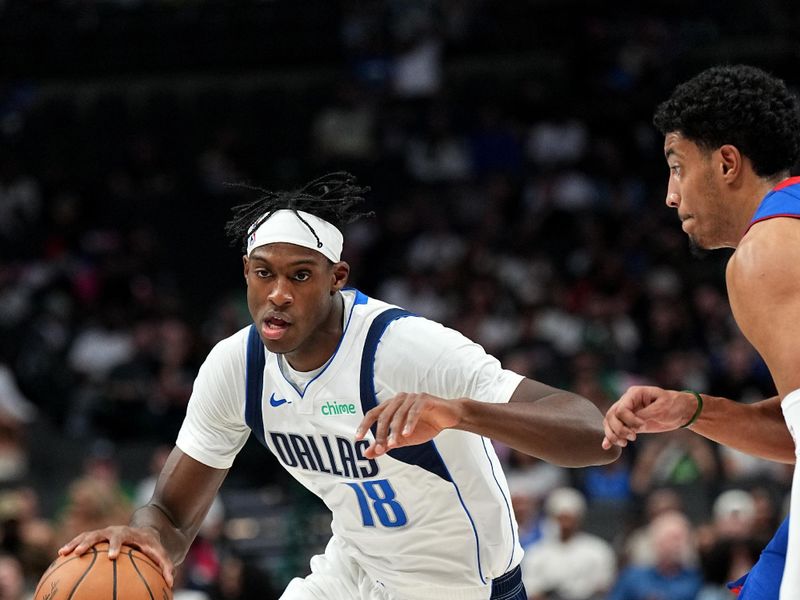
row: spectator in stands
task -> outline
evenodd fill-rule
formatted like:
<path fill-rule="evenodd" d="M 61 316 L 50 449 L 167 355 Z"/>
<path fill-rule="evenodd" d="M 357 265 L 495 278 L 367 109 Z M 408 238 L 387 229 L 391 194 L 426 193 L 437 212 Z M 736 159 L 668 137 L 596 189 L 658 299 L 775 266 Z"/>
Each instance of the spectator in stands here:
<path fill-rule="evenodd" d="M 18 558 L 10 554 L 4 553 L 0 553 L 0 600 L 24 600 L 29 597 L 31 590 L 27 589 L 23 572 L 22 565 Z"/>
<path fill-rule="evenodd" d="M 653 489 L 644 499 L 642 515 L 643 521 L 636 527 L 620 540 L 622 565 L 650 566 L 655 564 L 655 551 L 653 545 L 651 523 L 659 516 L 668 512 L 684 512 L 684 503 L 681 497 L 675 490 L 667 487 Z M 687 562 L 692 562 L 692 554 L 686 556 Z"/>
<path fill-rule="evenodd" d="M 556 524 L 553 534 L 536 543 L 527 551 L 522 563 L 523 577 L 529 600 L 589 600 L 602 598 L 611 586 L 616 575 L 616 559 L 612 548 L 609 543 L 597 536 L 582 531 L 581 527 L 587 508 L 585 499 L 575 488 L 558 488 L 550 493 L 545 503 L 546 513 Z"/>
<path fill-rule="evenodd" d="M 700 571 L 687 563 L 686 557 L 693 544 L 691 524 L 684 514 L 677 512 L 667 512 L 655 518 L 650 526 L 656 564 L 652 566 L 630 566 L 623 570 L 609 595 L 607 600 L 694 600 L 702 585 L 702 577 Z"/>

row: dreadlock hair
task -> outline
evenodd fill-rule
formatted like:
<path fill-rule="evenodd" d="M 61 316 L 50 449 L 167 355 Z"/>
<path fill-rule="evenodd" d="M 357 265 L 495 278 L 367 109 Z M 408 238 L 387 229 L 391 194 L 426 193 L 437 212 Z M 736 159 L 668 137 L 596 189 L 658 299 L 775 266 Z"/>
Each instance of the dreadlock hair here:
<path fill-rule="evenodd" d="M 676 88 L 669 99 L 657 108 L 654 118 L 654 125 L 663 134 L 678 132 L 705 150 L 713 150 L 725 144 L 732 144 L 751 160 L 755 173 L 762 177 L 771 177 L 790 169 L 800 157 L 800 106 L 797 99 L 787 88 L 784 82 L 755 67 L 743 65 L 711 67 Z"/>
<path fill-rule="evenodd" d="M 313 228 L 297 211 L 305 211 L 329 222 L 339 228 L 364 216 L 374 216 L 373 212 L 361 212 L 353 209 L 364 201 L 364 195 L 371 189 L 366 186 L 359 186 L 354 175 L 344 171 L 329 173 L 309 182 L 299 189 L 288 191 L 271 191 L 241 183 L 231 185 L 260 194 L 254 201 L 233 207 L 233 218 L 225 225 L 225 230 L 233 246 L 238 242 L 243 243 L 246 251 L 246 237 L 277 211 L 286 209 L 294 211 L 296 215 L 308 228 L 317 240 L 318 246 L 322 248 L 322 244 Z"/>

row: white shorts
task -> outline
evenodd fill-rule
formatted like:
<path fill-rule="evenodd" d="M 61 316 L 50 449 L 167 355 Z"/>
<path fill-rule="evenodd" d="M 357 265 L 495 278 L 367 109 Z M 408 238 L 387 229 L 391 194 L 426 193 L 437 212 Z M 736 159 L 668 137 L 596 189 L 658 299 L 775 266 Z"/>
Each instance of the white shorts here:
<path fill-rule="evenodd" d="M 385 590 L 380 584 L 369 577 L 366 573 L 346 551 L 344 544 L 334 535 L 329 542 L 324 554 L 312 556 L 310 563 L 311 574 L 303 578 L 292 579 L 279 600 L 400 600 Z"/>

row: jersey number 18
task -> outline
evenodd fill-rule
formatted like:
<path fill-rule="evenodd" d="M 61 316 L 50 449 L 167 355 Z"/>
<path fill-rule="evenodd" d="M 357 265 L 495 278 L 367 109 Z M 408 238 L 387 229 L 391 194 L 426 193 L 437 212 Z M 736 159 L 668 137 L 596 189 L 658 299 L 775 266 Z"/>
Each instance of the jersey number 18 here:
<path fill-rule="evenodd" d="M 401 527 L 407 523 L 407 516 L 401 505 L 395 500 L 396 494 L 387 479 L 365 481 L 360 483 L 345 483 L 355 491 L 362 515 L 363 525 L 367 527 L 375 527 L 375 515 L 381 525 L 387 527 Z"/>

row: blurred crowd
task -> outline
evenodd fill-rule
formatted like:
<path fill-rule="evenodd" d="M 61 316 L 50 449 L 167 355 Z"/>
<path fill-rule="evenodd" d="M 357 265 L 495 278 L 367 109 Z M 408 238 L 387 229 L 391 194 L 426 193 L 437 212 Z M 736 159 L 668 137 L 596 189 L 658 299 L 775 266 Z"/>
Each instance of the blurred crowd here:
<path fill-rule="evenodd" d="M 725 251 L 693 258 L 674 214 L 663 205 L 667 174 L 659 137 L 648 122 L 654 108 L 678 81 L 714 61 L 742 60 L 762 65 L 795 84 L 778 41 L 800 21 L 799 10 L 782 3 L 735 3 L 720 22 L 712 2 L 677 16 L 674 3 L 632 7 L 619 15 L 588 9 L 575 16 L 576 3 L 512 3 L 384 0 L 340 3 L 318 51 L 306 31 L 282 33 L 299 47 L 293 69 L 258 71 L 237 71 L 220 53 L 205 71 L 179 72 L 171 60 L 145 54 L 157 66 L 151 74 L 131 58 L 123 78 L 112 78 L 110 68 L 91 81 L 12 80 L 0 83 L 0 590 L 0 600 L 18 600 L 28 593 L 60 545 L 77 531 L 122 521 L 149 496 L 153 477 L 178 431 L 198 366 L 213 344 L 247 324 L 238 247 L 231 247 L 222 232 L 232 206 L 246 199 L 233 182 L 288 189 L 326 171 L 348 169 L 372 188 L 368 205 L 377 215 L 348 227 L 344 252 L 360 290 L 455 327 L 501 359 L 506 367 L 544 382 L 577 391 L 605 410 L 632 383 L 648 383 L 753 401 L 775 394 L 768 371 L 732 321 L 724 289 Z M 614 465 L 567 471 L 501 447 L 527 555 L 523 565 L 530 598 L 553 600 L 670 598 L 708 600 L 727 597 L 723 584 L 747 571 L 782 516 L 792 470 L 719 447 L 685 430 L 639 439 Z M 254 521 L 231 518 L 225 492 L 268 489 L 279 495 L 299 494 L 266 456 L 251 461 L 244 452 L 180 574 L 178 599 L 274 598 L 292 569 L 303 572 L 311 549 L 296 533 L 283 540 L 279 558 L 236 552 Z M 45 31 L 60 19 L 67 52 L 102 26 L 162 14 L 168 27 L 188 26 L 222 9 L 213 1 L 71 0 L 26 2 L 0 1 L 0 29 L 10 32 L 21 15 L 33 31 Z M 247 28 L 220 41 L 224 48 L 249 52 Z M 250 12 L 287 10 L 284 2 L 242 2 Z M 773 42 L 771 55 L 752 39 L 758 31 Z M 118 458 L 135 446 L 138 462 L 126 466 Z M 120 38 L 111 56 L 137 41 Z M 19 66 L 32 57 L 32 46 L 20 50 Z M 314 20 L 329 14 L 318 2 Z"/>

